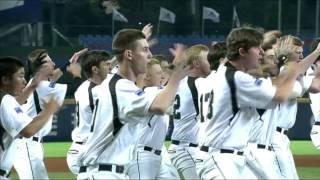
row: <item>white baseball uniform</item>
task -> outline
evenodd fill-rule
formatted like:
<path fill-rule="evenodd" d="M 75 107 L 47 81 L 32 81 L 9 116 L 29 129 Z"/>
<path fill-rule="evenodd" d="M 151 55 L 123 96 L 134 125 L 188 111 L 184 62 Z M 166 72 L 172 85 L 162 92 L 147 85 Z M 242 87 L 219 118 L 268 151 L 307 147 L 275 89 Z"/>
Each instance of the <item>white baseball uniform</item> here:
<path fill-rule="evenodd" d="M 0 179 L 8 179 L 9 175 L 14 162 L 14 159 L 17 154 L 16 149 L 16 145 L 14 139 L 18 138 L 20 133 L 32 120 L 22 109 L 20 105 L 13 96 L 0 91 Z"/>
<path fill-rule="evenodd" d="M 199 130 L 198 138 L 200 142 L 203 138 L 208 121 L 208 119 L 211 119 L 213 115 L 213 99 L 214 97 L 213 90 L 215 83 L 216 79 L 215 78 L 216 71 L 214 70 L 205 78 L 198 78 L 195 82 L 196 86 L 198 90 L 198 102 L 200 119 Z M 195 156 L 196 160 L 195 160 L 197 172 L 199 174 L 201 174 L 201 170 L 202 170 L 204 165 L 204 161 L 208 158 L 209 158 L 208 153 L 202 151 L 198 151 Z M 222 69 L 223 66 L 218 67 Z"/>
<path fill-rule="evenodd" d="M 317 149 L 320 149 L 320 93 L 309 93 L 309 97 L 311 102 L 310 105 L 314 118 L 315 122 L 312 127 L 310 135 L 312 142 Z M 314 73 L 312 68 L 309 68 L 307 72 L 307 76 L 315 77 L 308 74 Z"/>
<path fill-rule="evenodd" d="M 43 161 L 44 155 L 42 144 L 42 138 L 50 132 L 52 127 L 52 115 L 49 120 L 32 138 L 27 138 L 17 139 L 17 155 L 15 161 L 14 166 L 18 174 L 20 179 L 48 179 L 48 175 Z M 61 84 L 56 83 L 52 81 L 41 81 L 33 94 L 28 97 L 26 104 L 22 105 L 23 110 L 31 117 L 35 117 L 43 108 L 45 102 L 48 101 L 51 96 L 55 97 L 60 105 L 62 105 L 64 100 L 67 88 L 67 85 Z"/>
<path fill-rule="evenodd" d="M 249 168 L 254 174 L 258 179 L 278 179 L 282 178 L 277 164 L 276 157 L 271 145 L 271 141 L 276 125 L 276 121 L 278 118 L 278 106 L 273 107 L 275 108 L 269 109 L 257 109 L 258 117 L 254 122 L 250 133 L 250 137 L 248 145 L 245 151 L 245 155 L 247 164 Z M 270 83 L 272 85 L 271 79 L 267 79 L 265 83 Z"/>
<path fill-rule="evenodd" d="M 94 99 L 93 95 L 92 90 L 96 85 L 96 84 L 88 80 L 86 80 L 79 86 L 74 95 L 76 103 L 76 107 L 77 119 L 75 126 L 75 128 L 72 132 L 71 136 L 73 142 L 68 152 L 67 157 L 67 163 L 70 170 L 73 174 L 77 175 L 79 172 L 80 165 L 78 161 L 79 151 L 81 151 L 83 145 L 86 141 L 90 133 L 91 127 L 91 121 L 94 108 Z"/>
<path fill-rule="evenodd" d="M 173 164 L 177 169 L 180 174 L 186 179 L 199 179 L 196 169 L 195 158 L 197 151 L 198 142 L 199 126 L 199 114 L 198 95 L 198 91 L 195 82 L 197 78 L 188 76 L 180 81 L 178 89 L 176 95 L 175 99 L 175 103 L 173 107 L 174 127 L 171 139 L 171 144 L 168 150 L 168 152 Z"/>
<path fill-rule="evenodd" d="M 298 104 L 297 103 L 297 98 L 293 98 L 279 104 L 279 117 L 277 121 L 277 126 L 272 139 L 272 145 L 275 152 L 276 156 L 279 166 L 281 175 L 285 178 L 292 179 L 298 179 L 298 176 L 293 157 L 292 153 L 290 149 L 290 140 L 287 135 L 289 130 L 294 124 L 296 120 L 297 108 Z M 312 78 L 304 76 L 300 76 L 296 81 L 294 88 L 298 88 L 300 84 L 301 93 L 300 96 L 302 96 L 309 88 L 312 82 Z"/>
<path fill-rule="evenodd" d="M 249 139 L 249 134 L 254 121 L 259 117 L 255 108 L 271 108 L 275 106 L 272 99 L 276 91 L 276 89 L 266 81 L 261 79 L 257 79 L 241 71 L 237 71 L 230 63 L 226 63 L 226 68 L 221 68 L 217 70 L 216 77 L 217 78 L 214 90 L 213 111 L 213 117 L 209 120 L 200 150 L 209 152 L 211 157 L 204 162 L 205 165 L 200 176 L 204 179 L 218 178 L 233 179 L 245 178 L 243 172 L 245 168 L 245 159 L 243 155 L 243 151 L 247 144 Z"/>
<path fill-rule="evenodd" d="M 130 164 L 128 168 L 128 175 L 130 179 L 179 179 L 179 176 L 174 166 L 170 163 L 164 163 L 165 159 L 163 156 L 167 151 L 165 147 L 164 148 L 164 143 L 168 127 L 169 119 L 169 115 L 165 114 L 163 115 L 151 114 L 145 122 L 141 126 L 141 133 L 137 143 L 135 154 L 134 153 L 135 158 Z M 162 90 L 162 87 L 148 87 L 144 89 L 145 93 L 156 93 L 156 94 Z"/>
<path fill-rule="evenodd" d="M 126 171 L 128 163 L 133 159 L 133 155 L 138 136 L 139 129 L 141 126 L 141 122 L 145 121 L 147 116 L 149 113 L 149 108 L 155 98 L 155 94 L 148 94 L 138 87 L 131 81 L 123 78 L 117 74 L 114 74 L 107 77 L 102 83 L 102 84 L 93 89 L 93 93 L 97 93 L 97 98 L 92 123 L 93 130 L 88 139 L 80 156 L 80 161 L 81 165 L 78 179 L 92 178 L 97 179 L 111 179 L 118 178 L 123 179 L 127 178 Z"/>

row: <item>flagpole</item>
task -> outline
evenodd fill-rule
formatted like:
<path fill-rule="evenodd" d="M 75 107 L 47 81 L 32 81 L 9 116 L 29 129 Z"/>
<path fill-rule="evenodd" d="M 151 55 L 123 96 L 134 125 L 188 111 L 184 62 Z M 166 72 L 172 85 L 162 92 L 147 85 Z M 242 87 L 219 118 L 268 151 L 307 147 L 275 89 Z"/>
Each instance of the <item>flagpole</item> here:
<path fill-rule="evenodd" d="M 114 35 L 114 19 L 112 17 L 112 38 Z"/>
<path fill-rule="evenodd" d="M 202 16 L 202 34 L 201 34 L 203 38 L 204 36 L 204 18 Z"/>
<path fill-rule="evenodd" d="M 159 17 L 157 28 L 157 36 L 159 36 L 160 30 L 160 19 Z"/>

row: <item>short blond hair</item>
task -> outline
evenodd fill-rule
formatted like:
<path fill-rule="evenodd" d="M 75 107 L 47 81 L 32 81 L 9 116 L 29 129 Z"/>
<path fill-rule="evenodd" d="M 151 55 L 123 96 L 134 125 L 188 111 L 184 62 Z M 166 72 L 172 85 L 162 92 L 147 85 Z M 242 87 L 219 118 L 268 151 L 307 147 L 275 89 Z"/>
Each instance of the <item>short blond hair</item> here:
<path fill-rule="evenodd" d="M 193 61 L 197 59 L 199 59 L 200 55 L 201 52 L 205 51 L 209 51 L 209 48 L 206 46 L 201 44 L 197 44 L 197 45 L 192 46 L 186 50 L 187 62 L 188 65 L 192 64 Z"/>
<path fill-rule="evenodd" d="M 159 60 L 155 58 L 151 58 L 151 59 L 147 64 L 147 66 L 148 68 L 156 64 L 159 64 L 160 66 L 160 61 Z"/>

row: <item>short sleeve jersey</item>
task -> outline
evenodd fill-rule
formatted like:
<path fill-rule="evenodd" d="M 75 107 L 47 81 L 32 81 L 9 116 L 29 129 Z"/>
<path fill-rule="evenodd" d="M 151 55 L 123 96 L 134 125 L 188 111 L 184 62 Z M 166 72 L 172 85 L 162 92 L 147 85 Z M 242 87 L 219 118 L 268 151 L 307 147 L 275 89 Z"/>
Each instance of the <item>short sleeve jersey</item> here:
<path fill-rule="evenodd" d="M 21 107 L 14 97 L 6 93 L 2 98 L 0 106 L 0 129 L 2 136 L 0 136 L 0 169 L 7 170 L 11 170 L 14 160 L 16 149 L 14 142 L 15 138 L 19 137 L 19 134 L 32 120 L 22 109 Z"/>
<path fill-rule="evenodd" d="M 83 165 L 92 165 L 98 163 L 102 163 L 125 164 L 129 162 L 132 157 L 130 155 L 137 141 L 139 130 L 139 124 L 145 121 L 149 113 L 149 109 L 156 95 L 157 94 L 148 94 L 136 86 L 134 82 L 123 78 L 117 74 L 114 74 L 107 77 L 102 83 L 102 84 L 94 88 L 94 96 L 96 100 L 93 116 L 91 133 L 88 138 L 84 151 L 81 156 L 80 160 Z"/>
<path fill-rule="evenodd" d="M 226 63 L 226 68 L 219 68 L 216 75 L 217 81 L 214 89 L 213 112 L 213 117 L 209 121 L 206 130 L 203 142 L 202 144 L 216 148 L 236 149 L 240 150 L 245 147 L 249 139 L 249 134 L 252 127 L 253 123 L 258 117 L 256 110 L 256 108 L 271 108 L 274 106 L 272 99 L 276 91 L 276 88 L 266 81 L 262 79 L 258 79 L 248 74 L 241 71 L 237 71 L 230 63 Z"/>
<path fill-rule="evenodd" d="M 52 81 L 53 82 L 47 81 L 41 81 L 35 91 L 36 91 L 37 95 L 35 95 L 35 92 L 27 98 L 27 103 L 22 105 L 23 110 L 31 117 L 34 117 L 38 115 L 37 111 L 36 102 L 37 100 L 40 108 L 40 112 L 43 107 L 44 107 L 44 103 L 48 101 L 51 96 L 54 96 L 57 100 L 60 105 L 62 105 L 66 94 L 67 86 L 68 85 L 63 84 L 59 84 Z M 50 133 L 52 126 L 52 116 L 51 115 L 50 120 L 33 136 L 37 136 L 42 137 Z M 31 79 L 30 82 L 32 81 Z"/>
<path fill-rule="evenodd" d="M 92 116 L 94 109 L 94 99 L 93 95 L 92 90 L 96 85 L 96 84 L 87 80 L 81 84 L 76 91 L 74 95 L 76 103 L 76 121 L 75 128 L 72 132 L 72 140 L 76 142 L 85 142 L 87 139 L 88 135 L 90 132 Z"/>
<path fill-rule="evenodd" d="M 174 128 L 171 139 L 176 140 L 198 144 L 199 123 L 200 125 L 199 118 L 198 92 L 195 82 L 197 78 L 188 76 L 180 81 L 178 89 L 176 94 L 175 101 L 173 108 Z"/>

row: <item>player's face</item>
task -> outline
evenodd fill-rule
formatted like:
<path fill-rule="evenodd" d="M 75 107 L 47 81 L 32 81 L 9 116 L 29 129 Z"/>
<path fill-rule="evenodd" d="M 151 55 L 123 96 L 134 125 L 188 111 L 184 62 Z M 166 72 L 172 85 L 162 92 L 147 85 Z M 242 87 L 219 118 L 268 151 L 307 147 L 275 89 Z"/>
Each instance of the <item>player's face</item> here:
<path fill-rule="evenodd" d="M 301 46 L 295 46 L 295 51 L 298 55 L 300 61 L 301 60 L 304 58 L 303 53 L 303 47 Z"/>
<path fill-rule="evenodd" d="M 112 68 L 112 66 L 110 62 L 108 61 L 101 61 L 98 68 L 99 70 L 99 76 L 102 80 L 105 79 L 108 73 L 111 72 Z"/>
<path fill-rule="evenodd" d="M 147 39 L 139 39 L 141 40 L 137 40 L 135 44 L 136 44 L 135 48 L 132 51 L 132 68 L 135 74 L 138 75 L 146 72 L 147 64 L 150 60 L 152 58 L 152 54 L 150 51 L 148 43 L 146 40 Z"/>
<path fill-rule="evenodd" d="M 210 73 L 211 69 L 210 71 L 210 65 L 207 58 L 209 52 L 207 51 L 202 51 L 200 54 L 200 60 L 199 58 L 200 62 L 199 60 L 200 63 L 201 77 L 207 77 Z"/>
<path fill-rule="evenodd" d="M 160 86 L 161 84 L 162 79 L 162 75 L 163 73 L 160 65 L 159 64 L 155 64 L 151 66 L 150 69 L 147 70 L 147 74 L 150 82 L 150 85 L 155 86 Z"/>
<path fill-rule="evenodd" d="M 263 59 L 264 57 L 264 64 L 269 66 L 270 67 L 269 70 L 270 72 L 269 73 L 273 76 L 274 76 L 278 74 L 278 66 L 277 68 L 278 61 L 276 57 L 273 49 L 269 49 L 265 51 L 264 54 Z"/>
<path fill-rule="evenodd" d="M 26 84 L 25 76 L 25 72 L 23 67 L 21 67 L 17 72 L 13 74 L 12 78 L 9 83 L 8 86 L 9 91 L 13 96 L 17 96 L 21 94 Z"/>
<path fill-rule="evenodd" d="M 46 66 L 48 71 L 48 74 L 52 74 L 54 70 L 55 66 L 55 64 L 52 60 L 49 55 L 45 55 L 47 56 L 41 60 L 42 64 L 42 66 Z"/>
<path fill-rule="evenodd" d="M 259 61 L 262 57 L 263 53 L 263 51 L 261 47 L 262 46 L 255 46 L 257 47 L 252 47 L 246 52 L 244 56 L 245 60 L 245 66 L 247 70 L 254 69 L 259 67 Z"/>

